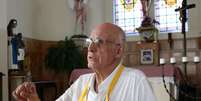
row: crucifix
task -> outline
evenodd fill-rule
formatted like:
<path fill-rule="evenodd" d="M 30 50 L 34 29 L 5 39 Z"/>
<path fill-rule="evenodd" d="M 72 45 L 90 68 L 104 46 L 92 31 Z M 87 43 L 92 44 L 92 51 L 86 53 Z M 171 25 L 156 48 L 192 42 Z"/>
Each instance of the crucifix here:
<path fill-rule="evenodd" d="M 75 9 L 76 17 L 76 26 L 78 23 L 81 27 L 81 34 L 85 33 L 84 32 L 84 29 L 86 21 L 86 14 L 87 16 L 86 11 L 86 2 L 88 1 L 84 0 L 75 0 L 74 9 Z"/>
<path fill-rule="evenodd" d="M 187 16 L 186 12 L 187 10 L 195 7 L 195 4 L 189 4 L 188 6 L 187 1 L 188 0 L 183 0 L 182 3 L 182 7 L 180 7 L 174 10 L 177 12 L 178 10 L 180 13 L 180 18 L 179 18 L 182 24 L 182 28 L 183 40 L 183 49 L 184 47 L 183 53 L 183 57 L 186 57 L 187 55 L 187 49 L 186 45 L 187 47 L 186 42 L 186 25 L 185 25 L 187 21 Z M 187 65 L 185 62 L 183 66 L 184 66 L 184 72 L 186 76 L 187 74 Z"/>
<path fill-rule="evenodd" d="M 180 98 L 180 96 L 185 96 L 185 98 L 196 99 L 201 99 L 201 97 L 194 96 L 190 95 L 188 91 L 192 86 L 188 84 L 187 77 L 187 62 L 188 62 L 187 58 L 187 54 L 186 37 L 186 30 L 187 14 L 187 10 L 195 7 L 195 4 L 187 4 L 187 0 L 183 0 L 182 2 L 182 6 L 174 10 L 177 12 L 178 11 L 180 12 L 180 16 L 179 18 L 181 22 L 182 26 L 181 25 L 182 29 L 181 27 L 182 31 L 181 32 L 183 35 L 183 55 L 182 59 L 184 71 L 185 75 L 184 73 L 184 78 L 183 77 L 182 73 L 178 73 L 180 74 L 182 79 L 184 79 L 184 82 L 185 80 L 184 84 L 180 85 L 180 87 L 177 84 L 174 79 L 175 84 L 178 89 L 178 87 L 180 88 L 181 87 L 183 88 L 179 89 L 179 93 L 181 93 L 179 97 L 179 101 L 182 100 L 183 97 Z M 165 78 L 164 80 L 164 75 L 163 76 L 163 83 L 166 90 L 166 91 L 172 99 L 174 101 L 178 101 L 177 98 L 174 97 L 169 91 L 166 87 Z M 172 37 L 170 32 L 168 35 L 169 39 L 168 41 L 170 46 L 170 50 L 172 50 L 173 46 L 172 48 Z M 164 59 L 161 59 L 160 64 L 162 65 L 162 69 L 163 69 L 164 61 Z M 163 74 L 165 73 L 161 73 Z M 175 78 L 175 74 L 174 77 Z"/>

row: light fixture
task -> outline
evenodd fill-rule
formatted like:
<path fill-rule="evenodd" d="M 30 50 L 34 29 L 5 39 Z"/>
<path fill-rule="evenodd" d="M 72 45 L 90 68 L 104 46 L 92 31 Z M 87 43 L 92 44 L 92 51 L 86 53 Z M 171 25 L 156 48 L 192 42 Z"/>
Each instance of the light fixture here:
<path fill-rule="evenodd" d="M 165 0 L 165 4 L 171 6 L 175 5 L 177 2 L 177 0 Z"/>

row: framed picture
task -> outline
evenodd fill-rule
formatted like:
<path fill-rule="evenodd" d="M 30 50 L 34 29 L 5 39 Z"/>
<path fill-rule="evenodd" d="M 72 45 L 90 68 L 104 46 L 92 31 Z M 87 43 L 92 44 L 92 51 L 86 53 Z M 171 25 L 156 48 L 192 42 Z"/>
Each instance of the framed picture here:
<path fill-rule="evenodd" d="M 143 43 L 136 44 L 136 48 L 139 54 L 137 55 L 139 56 L 138 60 L 138 64 L 141 65 L 154 65 L 158 66 L 159 64 L 159 53 L 160 45 L 157 41 L 156 43 L 154 42 L 149 42 L 151 43 L 145 42 Z"/>
<path fill-rule="evenodd" d="M 141 64 L 153 64 L 154 62 L 154 60 L 153 49 L 141 49 L 141 57 L 140 61 L 141 59 Z"/>

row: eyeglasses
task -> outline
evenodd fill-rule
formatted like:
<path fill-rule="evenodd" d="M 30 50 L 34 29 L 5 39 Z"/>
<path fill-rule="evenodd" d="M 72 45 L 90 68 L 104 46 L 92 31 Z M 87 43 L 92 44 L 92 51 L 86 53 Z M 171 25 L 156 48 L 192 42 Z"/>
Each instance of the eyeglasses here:
<path fill-rule="evenodd" d="M 86 45 L 89 46 L 93 43 L 99 47 L 104 44 L 108 43 L 112 44 L 121 45 L 109 40 L 105 40 L 98 38 L 87 38 L 86 41 Z"/>

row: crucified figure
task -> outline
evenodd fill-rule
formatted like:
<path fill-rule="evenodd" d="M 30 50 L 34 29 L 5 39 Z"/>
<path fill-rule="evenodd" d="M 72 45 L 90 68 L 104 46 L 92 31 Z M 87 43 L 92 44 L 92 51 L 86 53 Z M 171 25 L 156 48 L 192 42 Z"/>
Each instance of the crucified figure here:
<path fill-rule="evenodd" d="M 84 25 L 86 21 L 86 5 L 84 1 L 85 0 L 75 0 L 74 11 L 75 9 L 76 15 L 76 24 L 80 24 L 81 26 L 81 30 L 83 33 L 84 29 Z"/>
<path fill-rule="evenodd" d="M 140 0 L 141 2 L 143 14 L 144 17 L 148 16 L 149 9 L 151 0 Z"/>

